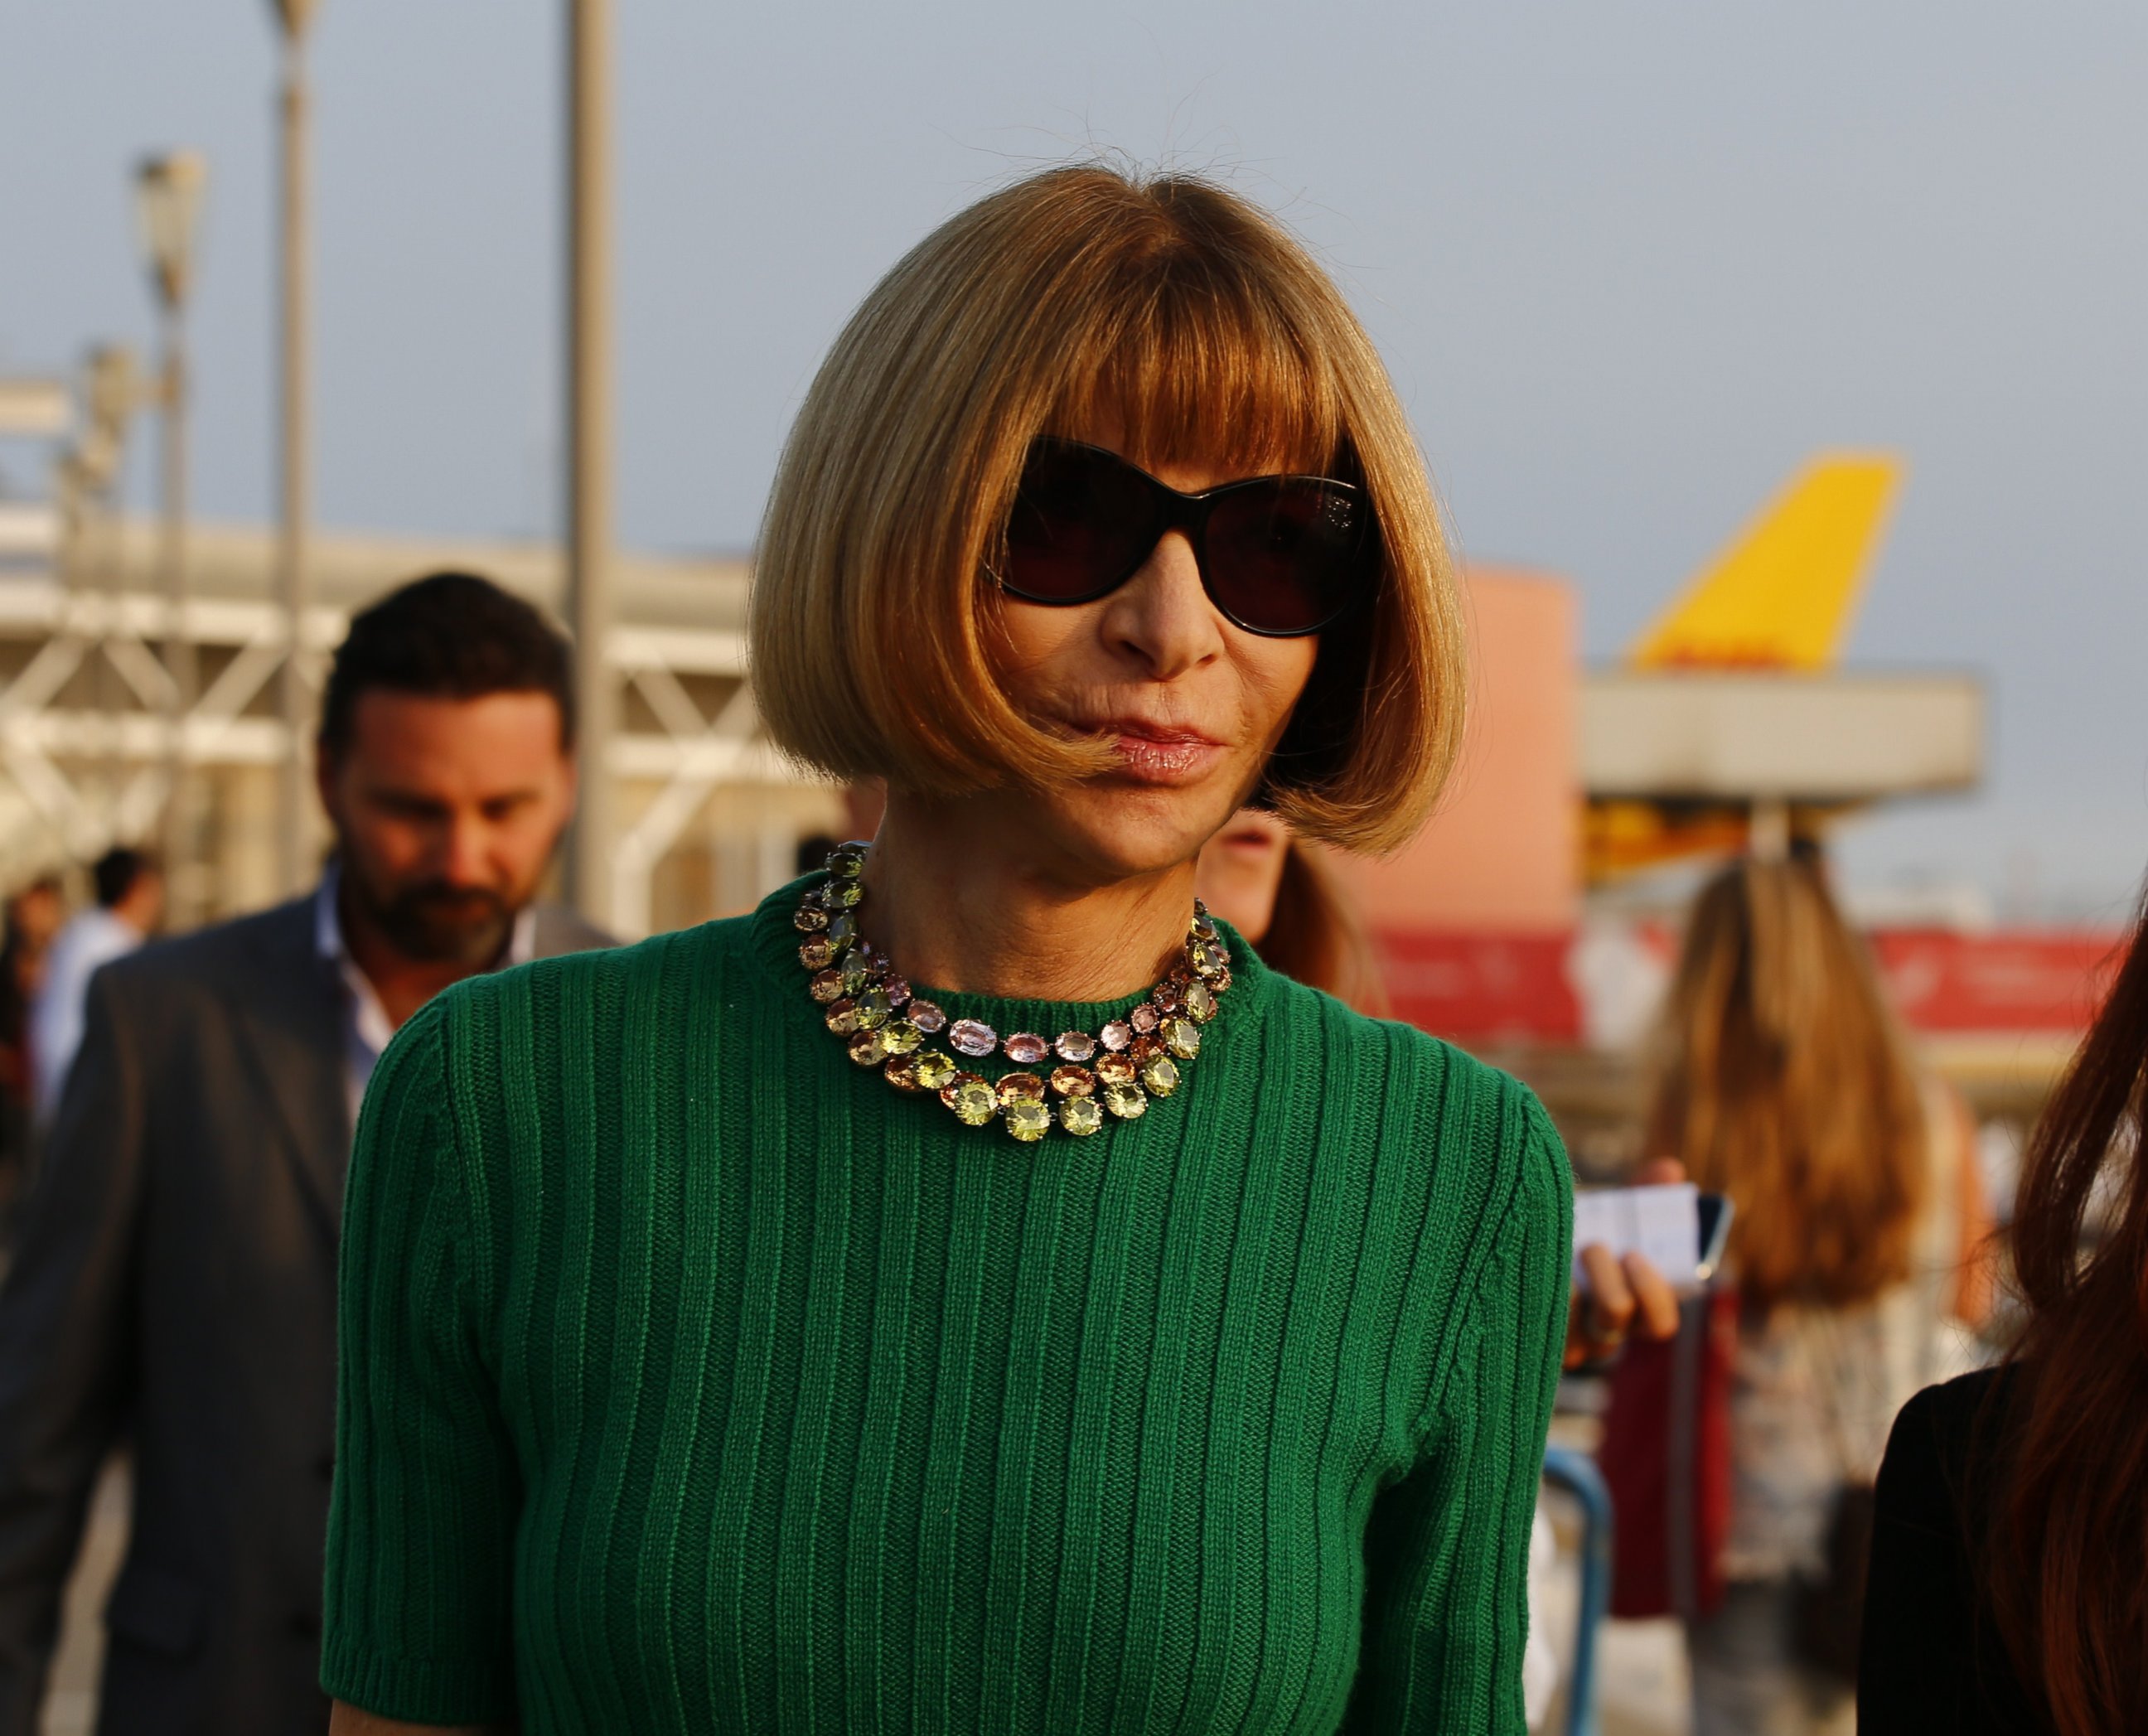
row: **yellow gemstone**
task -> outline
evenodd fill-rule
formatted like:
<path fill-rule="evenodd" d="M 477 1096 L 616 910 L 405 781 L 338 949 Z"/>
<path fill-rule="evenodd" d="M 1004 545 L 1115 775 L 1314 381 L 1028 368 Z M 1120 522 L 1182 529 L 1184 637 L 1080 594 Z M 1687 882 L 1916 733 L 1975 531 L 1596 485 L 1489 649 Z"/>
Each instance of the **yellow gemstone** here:
<path fill-rule="evenodd" d="M 1070 1134 L 1085 1137 L 1097 1131 L 1103 1125 L 1104 1110 L 1093 1097 L 1072 1097 L 1061 1101 L 1057 1107 L 1061 1126 Z"/>
<path fill-rule="evenodd" d="M 852 1036 L 848 1046 L 849 1058 L 861 1066 L 878 1066 L 886 1056 L 886 1047 L 878 1030 L 865 1029 Z"/>
<path fill-rule="evenodd" d="M 860 1026 L 856 1004 L 849 999 L 840 999 L 829 1005 L 824 1018 L 828 1029 L 837 1035 L 847 1036 L 856 1031 Z"/>
<path fill-rule="evenodd" d="M 855 944 L 858 936 L 858 924 L 855 916 L 847 913 L 835 915 L 828 920 L 826 932 L 831 943 L 840 950 L 846 950 Z"/>
<path fill-rule="evenodd" d="M 859 951 L 854 950 L 844 955 L 839 966 L 846 991 L 853 995 L 859 993 L 871 978 L 871 961 Z"/>
<path fill-rule="evenodd" d="M 1158 1034 L 1173 1056 L 1182 1060 L 1190 1060 L 1197 1056 L 1201 1046 L 1202 1033 L 1198 1026 L 1188 1019 L 1174 1016 L 1164 1019 L 1159 1027 Z"/>
<path fill-rule="evenodd" d="M 1212 979 L 1227 970 L 1229 961 L 1227 951 L 1220 941 L 1196 941 L 1189 949 L 1189 961 L 1194 971 L 1201 977 Z"/>
<path fill-rule="evenodd" d="M 916 1064 L 916 1076 L 920 1088 L 937 1091 L 949 1084 L 956 1076 L 958 1071 L 952 1059 L 941 1051 L 926 1049 L 917 1055 Z"/>
<path fill-rule="evenodd" d="M 917 1051 L 923 1042 L 923 1033 L 906 1020 L 894 1020 L 886 1025 L 882 1031 L 883 1040 L 889 1052 L 899 1056 L 907 1056 Z"/>
<path fill-rule="evenodd" d="M 1145 1112 L 1147 1097 L 1137 1083 L 1115 1081 L 1105 1083 L 1100 1091 L 1103 1106 L 1121 1119 L 1130 1120 L 1137 1118 Z"/>
<path fill-rule="evenodd" d="M 1197 1025 L 1206 1023 L 1213 1018 L 1219 1009 L 1215 995 L 1207 984 L 1197 981 L 1187 986 L 1184 997 L 1186 1013 Z"/>
<path fill-rule="evenodd" d="M 852 841 L 838 846 L 826 859 L 826 867 L 828 873 L 836 878 L 854 880 L 861 873 L 868 846 L 861 842 Z"/>
<path fill-rule="evenodd" d="M 1142 1070 L 1142 1083 L 1151 1095 L 1159 1097 L 1167 1097 L 1178 1087 L 1180 1077 L 1177 1067 L 1167 1056 L 1157 1055 L 1149 1059 Z"/>
<path fill-rule="evenodd" d="M 820 896 L 823 907 L 831 911 L 844 911 L 853 908 L 863 900 L 863 889 L 857 881 L 851 879 L 831 879 L 823 886 Z"/>
<path fill-rule="evenodd" d="M 1002 1113 L 1007 1131 L 1016 1140 L 1027 1143 L 1041 1140 L 1051 1126 L 1052 1117 L 1050 1108 L 1040 1097 L 1018 1096 L 1004 1103 Z"/>
<path fill-rule="evenodd" d="M 960 1121 L 970 1126 L 981 1126 L 993 1119 L 999 1109 L 997 1096 L 990 1084 L 975 1075 L 960 1075 L 941 1091 L 943 1100 Z"/>
<path fill-rule="evenodd" d="M 886 1023 L 891 1015 L 892 1010 L 885 991 L 871 987 L 856 998 L 857 1024 L 866 1030 L 876 1030 Z"/>

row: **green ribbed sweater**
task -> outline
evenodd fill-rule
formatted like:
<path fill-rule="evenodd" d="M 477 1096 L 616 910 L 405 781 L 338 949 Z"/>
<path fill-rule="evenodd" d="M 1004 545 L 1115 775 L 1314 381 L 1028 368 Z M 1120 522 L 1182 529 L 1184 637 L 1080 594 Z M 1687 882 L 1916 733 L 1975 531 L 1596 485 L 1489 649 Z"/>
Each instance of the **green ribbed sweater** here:
<path fill-rule="evenodd" d="M 1177 1095 L 1091 1138 L 1022 1146 L 856 1069 L 806 996 L 785 890 L 750 917 L 466 981 L 413 1018 L 384 1058 L 364 1108 L 348 1187 L 343 1250 L 339 1455 L 329 1547 L 324 1686 L 356 1706 L 414 1723 L 514 1722 L 525 1736 L 586 1733 L 1521 1731 L 1526 1549 L 1565 1315 L 1571 1192 L 1562 1149 L 1538 1105 L 1519 1085 L 1411 1028 L 1369 1021 L 1266 969 L 1232 936 L 1236 983 Z M 942 1004 L 1006 1030 L 1095 1027 L 1132 1003 L 1077 1006 L 946 995 Z"/>

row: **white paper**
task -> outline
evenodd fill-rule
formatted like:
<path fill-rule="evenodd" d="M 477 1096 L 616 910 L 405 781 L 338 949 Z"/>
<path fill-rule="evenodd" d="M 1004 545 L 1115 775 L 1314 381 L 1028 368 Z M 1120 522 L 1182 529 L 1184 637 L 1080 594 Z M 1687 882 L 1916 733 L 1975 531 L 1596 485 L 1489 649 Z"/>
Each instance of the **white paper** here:
<path fill-rule="evenodd" d="M 1583 1282 L 1579 1251 L 1591 1243 L 1601 1244 L 1618 1256 L 1639 1252 L 1674 1285 L 1692 1281 L 1699 1259 L 1699 1189 L 1689 1182 L 1578 1192 L 1574 1202 L 1575 1282 Z"/>

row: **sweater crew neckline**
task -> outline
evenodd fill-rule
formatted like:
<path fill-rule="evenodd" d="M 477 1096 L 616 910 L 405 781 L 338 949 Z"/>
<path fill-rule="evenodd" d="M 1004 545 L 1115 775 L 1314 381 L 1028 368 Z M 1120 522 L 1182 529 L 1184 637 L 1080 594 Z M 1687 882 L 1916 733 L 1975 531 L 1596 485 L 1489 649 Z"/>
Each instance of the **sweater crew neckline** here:
<path fill-rule="evenodd" d="M 1080 1030 L 1092 1032 L 1147 1000 L 1153 985 L 1112 1000 L 1086 1002 L 993 996 L 949 989 L 911 980 L 912 992 L 940 1006 L 951 1021 L 976 1018 L 1002 1035 L 1031 1031 L 1050 1041 L 1064 1031 Z M 752 919 L 753 951 L 770 975 L 804 1013 L 817 1013 L 804 991 L 806 978 L 796 950 L 805 937 L 791 921 L 803 891 L 822 876 L 810 873 L 775 891 L 757 906 Z M 1230 954 L 1233 986 L 1225 1002 L 1225 1015 L 1249 1012 L 1265 998 L 1272 975 L 1247 942 L 1229 925 L 1217 919 Z"/>

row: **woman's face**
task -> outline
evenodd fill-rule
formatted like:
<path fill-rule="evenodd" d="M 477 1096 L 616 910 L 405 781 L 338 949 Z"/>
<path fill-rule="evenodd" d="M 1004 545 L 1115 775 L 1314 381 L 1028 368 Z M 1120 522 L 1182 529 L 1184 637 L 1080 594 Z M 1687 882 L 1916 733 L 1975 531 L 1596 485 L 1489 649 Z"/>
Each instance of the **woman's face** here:
<path fill-rule="evenodd" d="M 1272 922 L 1277 895 L 1291 842 L 1287 828 L 1273 815 L 1247 808 L 1240 811 L 1201 850 L 1197 869 L 1195 892 L 1213 914 L 1231 924 L 1250 942 L 1257 945 L 1265 939 Z"/>
<path fill-rule="evenodd" d="M 1180 531 L 1164 535 L 1142 568 L 1121 588 L 1089 604 L 1052 607 L 1005 597 L 1006 655 L 1001 672 L 1014 704 L 1039 721 L 1110 744 L 1117 763 L 1107 773 L 1037 793 L 1023 820 L 1036 826 L 1039 840 L 1079 864 L 1085 877 L 1116 881 L 1189 863 L 1252 791 L 1313 670 L 1317 636 L 1282 639 L 1250 635 L 1222 617 L 1204 594 L 1191 544 Z M 1191 461 L 1144 466 L 1172 487 L 1192 494 L 1238 479 L 1207 463 Z M 1111 419 L 1098 425 L 1054 431 L 1124 454 L 1122 430 Z"/>

